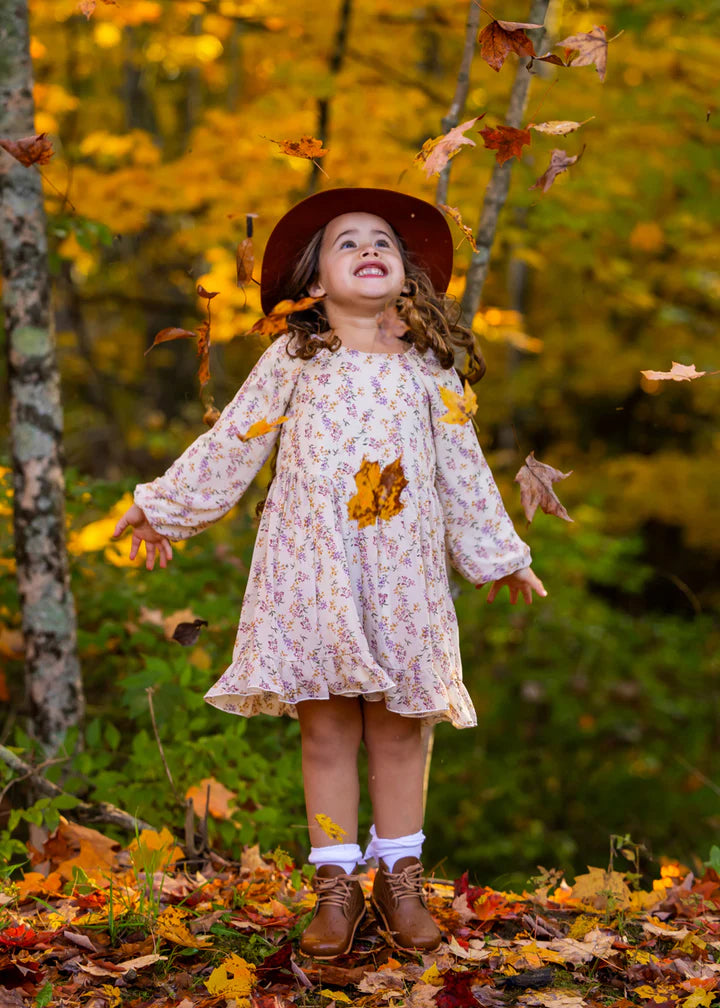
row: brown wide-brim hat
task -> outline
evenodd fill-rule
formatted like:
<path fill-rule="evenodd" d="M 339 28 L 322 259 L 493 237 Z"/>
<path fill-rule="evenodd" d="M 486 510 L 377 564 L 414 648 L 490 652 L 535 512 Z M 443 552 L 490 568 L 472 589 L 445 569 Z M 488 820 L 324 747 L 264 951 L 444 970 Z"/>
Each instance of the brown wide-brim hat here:
<path fill-rule="evenodd" d="M 435 290 L 440 294 L 446 290 L 451 277 L 453 254 L 452 235 L 443 214 L 433 205 L 421 199 L 391 190 L 376 188 L 345 187 L 321 191 L 299 202 L 282 217 L 271 233 L 264 252 L 261 276 L 261 305 L 267 315 L 276 304 L 290 296 L 289 283 L 298 259 L 315 233 L 336 217 L 349 212 L 365 212 L 384 218 L 402 240 L 412 261 L 426 272 Z"/>

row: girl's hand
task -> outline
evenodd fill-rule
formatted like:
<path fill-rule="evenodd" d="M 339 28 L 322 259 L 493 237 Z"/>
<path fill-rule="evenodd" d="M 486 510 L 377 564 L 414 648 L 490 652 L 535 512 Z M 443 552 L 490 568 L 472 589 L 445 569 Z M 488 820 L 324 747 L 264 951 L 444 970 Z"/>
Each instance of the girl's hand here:
<path fill-rule="evenodd" d="M 165 568 L 172 557 L 172 548 L 168 539 L 155 531 L 149 523 L 142 509 L 134 504 L 119 518 L 111 538 L 119 538 L 127 527 L 132 527 L 133 531 L 130 554 L 130 559 L 134 560 L 143 541 L 145 542 L 146 556 L 146 565 L 147 570 L 153 570 L 157 555 L 161 569 Z"/>
<path fill-rule="evenodd" d="M 531 568 L 527 567 L 504 577 L 492 583 L 487 599 L 488 604 L 495 599 L 504 584 L 509 588 L 511 604 L 516 605 L 519 592 L 528 604 L 532 604 L 532 594 L 533 590 L 541 597 L 546 597 L 547 593 L 541 581 L 534 573 Z"/>

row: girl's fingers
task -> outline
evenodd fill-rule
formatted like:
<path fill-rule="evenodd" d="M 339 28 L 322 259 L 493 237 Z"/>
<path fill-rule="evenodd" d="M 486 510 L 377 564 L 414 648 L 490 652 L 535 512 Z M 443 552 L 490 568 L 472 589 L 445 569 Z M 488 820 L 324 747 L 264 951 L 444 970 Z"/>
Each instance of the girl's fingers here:
<path fill-rule="evenodd" d="M 154 568 L 156 556 L 156 548 L 154 543 L 146 541 L 146 569 L 153 570 Z"/>
<path fill-rule="evenodd" d="M 497 594 L 498 588 L 496 581 L 491 586 L 488 594 L 487 601 L 488 603 L 492 603 Z"/>
<path fill-rule="evenodd" d="M 139 548 L 142 542 L 142 538 L 134 531 L 132 538 L 130 551 L 129 556 L 131 560 L 135 559 L 138 553 Z"/>
<path fill-rule="evenodd" d="M 128 525 L 127 518 L 126 520 L 125 515 L 121 516 L 116 525 L 112 534 L 112 538 L 118 538 Z"/>

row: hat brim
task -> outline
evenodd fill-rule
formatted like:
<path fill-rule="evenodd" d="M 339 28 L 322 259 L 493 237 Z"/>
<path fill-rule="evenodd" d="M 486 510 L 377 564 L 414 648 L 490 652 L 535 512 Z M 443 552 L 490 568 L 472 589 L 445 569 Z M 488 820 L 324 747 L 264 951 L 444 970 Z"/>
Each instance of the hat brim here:
<path fill-rule="evenodd" d="M 261 276 L 261 305 L 267 315 L 277 303 L 291 296 L 289 282 L 298 259 L 314 234 L 339 215 L 351 212 L 371 213 L 386 220 L 403 242 L 413 262 L 426 272 L 435 290 L 440 294 L 446 290 L 452 274 L 453 245 L 451 232 L 443 214 L 435 206 L 421 199 L 391 190 L 374 188 L 347 187 L 325 190 L 308 197 L 293 207 L 281 218 L 270 235 L 264 253 Z"/>

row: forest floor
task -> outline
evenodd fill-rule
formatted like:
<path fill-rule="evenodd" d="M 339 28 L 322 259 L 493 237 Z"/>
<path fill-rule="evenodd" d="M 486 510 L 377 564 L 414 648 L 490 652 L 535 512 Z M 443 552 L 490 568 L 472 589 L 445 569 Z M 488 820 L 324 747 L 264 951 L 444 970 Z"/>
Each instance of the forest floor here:
<path fill-rule="evenodd" d="M 135 1008 L 160 1005 L 175 1008 L 270 1008 L 353 1005 L 422 1008 L 496 1008 L 517 1004 L 534 1008 L 628 1008 L 632 1005 L 695 1008 L 712 1005 L 720 987 L 720 878 L 711 868 L 700 879 L 678 864 L 667 863 L 649 889 L 637 888 L 637 875 L 594 867 L 568 884 L 557 871 L 547 871 L 533 881 L 534 889 L 517 894 L 469 884 L 466 874 L 454 883 L 432 879 L 426 884 L 429 906 L 445 935 L 441 947 L 430 955 L 397 951 L 368 914 L 350 954 L 332 962 L 313 961 L 299 953 L 298 938 L 313 909 L 314 897 L 306 875 L 281 850 L 262 857 L 256 848 L 245 849 L 239 862 L 231 863 L 213 854 L 191 864 L 169 833 L 141 832 L 127 849 L 95 830 L 63 821 L 38 851 L 30 847 L 31 871 L 0 885 L 0 1007 Z M 359 878 L 367 894 L 372 884 L 372 870 Z"/>

